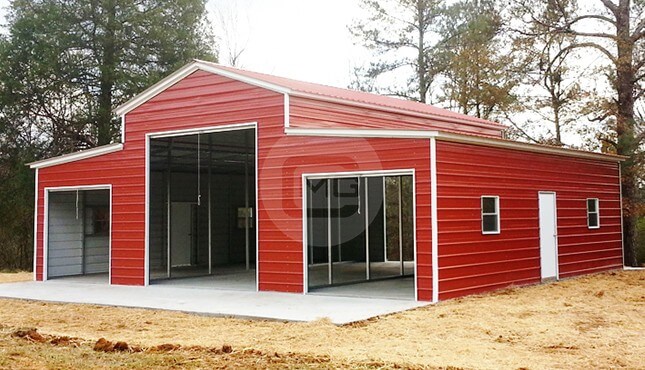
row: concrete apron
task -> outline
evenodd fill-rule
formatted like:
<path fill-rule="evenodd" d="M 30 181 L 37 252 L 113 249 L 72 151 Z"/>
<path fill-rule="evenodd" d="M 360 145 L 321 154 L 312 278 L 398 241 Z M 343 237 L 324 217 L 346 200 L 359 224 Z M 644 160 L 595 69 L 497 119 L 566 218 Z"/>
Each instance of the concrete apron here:
<path fill-rule="evenodd" d="M 126 286 L 115 286 L 51 280 L 46 282 L 24 282 L 0 284 L 0 297 L 66 303 L 72 303 L 167 310 L 217 316 L 294 321 L 310 321 L 326 318 L 338 325 L 364 320 L 372 317 L 389 314 L 427 305 L 429 302 L 419 302 L 391 299 L 380 299 L 297 294 L 290 293 L 241 291 L 192 288 L 158 285 L 144 287 Z"/>

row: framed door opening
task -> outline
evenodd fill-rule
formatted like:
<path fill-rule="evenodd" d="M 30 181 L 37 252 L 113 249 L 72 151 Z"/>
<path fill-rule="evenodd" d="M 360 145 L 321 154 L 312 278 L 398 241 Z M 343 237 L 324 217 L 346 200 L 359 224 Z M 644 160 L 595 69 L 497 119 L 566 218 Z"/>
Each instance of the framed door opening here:
<path fill-rule="evenodd" d="M 67 281 L 86 283 L 109 284 L 110 280 L 111 230 L 111 185 L 100 186 L 45 188 L 45 206 L 44 253 L 45 265 L 44 280 L 57 279 L 63 278 Z"/>
<path fill-rule="evenodd" d="M 414 177 L 413 172 L 377 173 L 350 175 L 305 176 L 303 183 L 305 187 L 304 201 L 305 211 L 305 270 L 307 292 L 318 294 L 410 299 L 415 299 L 415 262 Z"/>
<path fill-rule="evenodd" d="M 539 206 L 539 224 L 540 246 L 541 274 L 542 281 L 555 280 L 559 279 L 558 264 L 557 220 L 557 210 L 556 193 L 552 192 L 539 192 L 538 196 Z"/>
<path fill-rule="evenodd" d="M 210 131 L 152 135 L 148 138 L 149 158 L 148 189 L 149 193 L 148 226 L 148 260 L 149 280 L 154 283 L 196 286 L 210 288 L 256 290 L 256 126 L 245 125 L 241 127 L 230 128 L 222 127 Z"/>

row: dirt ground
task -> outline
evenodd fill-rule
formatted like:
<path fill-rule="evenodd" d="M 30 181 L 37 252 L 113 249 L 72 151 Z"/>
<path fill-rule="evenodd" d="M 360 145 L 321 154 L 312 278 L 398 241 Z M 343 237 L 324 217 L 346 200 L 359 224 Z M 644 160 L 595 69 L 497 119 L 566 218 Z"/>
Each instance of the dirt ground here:
<path fill-rule="evenodd" d="M 509 289 L 489 294 L 447 301 L 435 305 L 344 326 L 336 326 L 326 321 L 299 323 L 207 317 L 174 312 L 9 300 L 0 300 L 0 367 L 75 367 L 76 363 L 88 367 L 168 368 L 179 367 L 208 368 L 244 367 L 267 368 L 390 368 L 397 366 L 434 368 L 531 369 L 645 368 L 645 270 L 604 273 L 535 286 Z M 46 339 L 43 343 L 11 335 L 19 328 L 34 328 L 47 337 L 67 336 L 79 338 L 77 345 L 55 346 Z M 142 347 L 142 352 L 105 353 L 93 351 L 92 346 L 100 338 Z M 156 352 L 151 350 L 162 344 L 172 344 L 171 351 Z M 231 346 L 231 353 L 213 354 L 224 346 Z M 0 281 L 8 279 L 0 274 Z"/>

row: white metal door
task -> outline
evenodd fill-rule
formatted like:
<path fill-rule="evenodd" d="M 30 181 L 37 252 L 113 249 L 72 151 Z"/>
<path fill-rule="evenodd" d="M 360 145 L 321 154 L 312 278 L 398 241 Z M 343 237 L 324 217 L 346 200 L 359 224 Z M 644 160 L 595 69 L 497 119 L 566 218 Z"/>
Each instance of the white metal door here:
<path fill-rule="evenodd" d="M 192 243 L 191 236 L 192 222 L 191 218 L 192 214 L 191 209 L 192 211 L 191 203 L 181 202 L 173 202 L 171 212 L 172 212 L 171 219 L 171 267 L 182 266 L 188 266 L 191 262 L 191 255 Z"/>
<path fill-rule="evenodd" d="M 540 236 L 541 277 L 543 279 L 557 278 L 558 274 L 557 239 L 557 225 L 556 202 L 556 193 L 541 192 L 539 195 L 539 214 Z"/>

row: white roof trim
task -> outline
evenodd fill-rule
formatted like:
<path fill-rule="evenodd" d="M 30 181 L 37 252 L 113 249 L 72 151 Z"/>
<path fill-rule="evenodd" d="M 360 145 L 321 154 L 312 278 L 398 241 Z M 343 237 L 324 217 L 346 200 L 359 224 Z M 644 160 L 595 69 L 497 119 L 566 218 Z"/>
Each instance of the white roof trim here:
<path fill-rule="evenodd" d="M 171 74 L 114 110 L 115 114 L 122 116 L 128 113 L 197 70 L 201 70 L 259 87 L 285 95 L 285 111 L 288 112 L 287 104 L 289 95 L 315 100 L 341 104 L 363 108 L 373 109 L 387 112 L 447 122 L 461 121 L 455 118 L 438 114 L 429 113 L 383 105 L 357 101 L 298 91 L 250 77 L 228 70 L 220 68 L 214 63 L 199 60 L 195 60 Z M 482 128 L 503 130 L 506 126 L 501 124 L 480 122 L 473 118 L 466 116 L 462 120 L 470 125 Z M 286 127 L 290 126 L 287 120 Z"/>
<path fill-rule="evenodd" d="M 122 150 L 124 145 L 120 143 L 115 143 L 90 149 L 68 154 L 34 162 L 27 164 L 33 169 L 38 169 L 86 159 Z"/>
<path fill-rule="evenodd" d="M 320 136 L 343 137 L 362 137 L 385 138 L 426 138 L 435 137 L 438 135 L 438 131 L 418 130 L 404 130 L 382 129 L 343 129 L 321 128 L 295 128 L 291 127 L 284 130 L 287 135 L 300 136 Z"/>
<path fill-rule="evenodd" d="M 472 126 L 489 129 L 495 129 L 502 131 L 508 127 L 504 125 L 494 122 L 489 123 L 478 121 L 476 118 L 465 115 L 460 119 L 437 113 L 429 113 L 386 105 L 377 104 L 346 99 L 338 98 L 299 91 L 294 91 L 290 94 L 296 97 L 345 105 L 362 108 L 367 108 L 397 114 L 444 122 L 466 124 Z"/>
<path fill-rule="evenodd" d="M 113 110 L 116 115 L 122 116 L 133 110 L 173 85 L 180 81 L 187 76 L 198 70 L 201 70 L 239 81 L 280 93 L 285 94 L 289 94 L 291 90 L 283 87 L 245 76 L 226 70 L 219 68 L 211 63 L 198 60 L 195 60 L 176 71 L 171 74 L 122 105 Z"/>
<path fill-rule="evenodd" d="M 551 154 L 565 156 L 599 160 L 617 162 L 623 161 L 625 158 L 621 156 L 612 155 L 539 145 L 492 138 L 434 131 L 414 130 L 360 129 L 339 129 L 317 128 L 285 128 L 286 135 L 301 136 L 357 137 L 388 138 L 435 138 L 439 140 L 485 146 L 511 149 L 530 152 Z"/>

